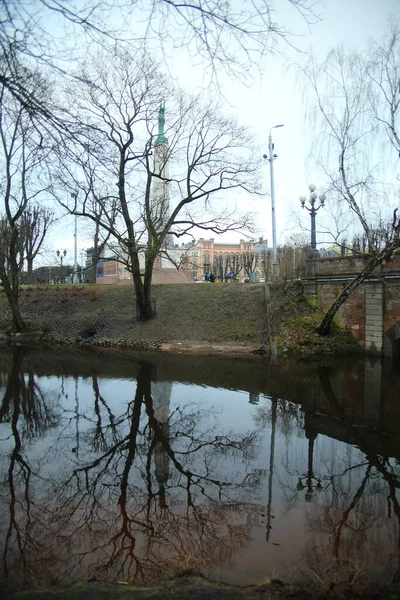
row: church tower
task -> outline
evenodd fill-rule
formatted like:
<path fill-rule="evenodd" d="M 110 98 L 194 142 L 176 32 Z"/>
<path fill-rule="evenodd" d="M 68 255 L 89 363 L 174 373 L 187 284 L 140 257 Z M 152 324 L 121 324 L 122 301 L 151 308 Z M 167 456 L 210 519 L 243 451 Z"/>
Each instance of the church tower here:
<path fill-rule="evenodd" d="M 155 176 L 153 180 L 152 193 L 152 213 L 153 223 L 157 231 L 161 231 L 164 227 L 170 215 L 169 188 L 168 180 L 169 178 L 169 154 L 168 141 L 165 135 L 165 103 L 163 100 L 159 108 L 158 126 L 158 134 L 154 146 L 154 170 Z M 171 246 L 170 242 L 171 236 L 167 236 L 164 246 Z"/>

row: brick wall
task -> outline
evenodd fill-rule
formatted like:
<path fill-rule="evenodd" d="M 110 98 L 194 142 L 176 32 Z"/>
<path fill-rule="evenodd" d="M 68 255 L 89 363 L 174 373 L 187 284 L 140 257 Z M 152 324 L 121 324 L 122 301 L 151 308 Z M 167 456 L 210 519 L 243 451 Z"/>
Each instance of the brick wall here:
<path fill-rule="evenodd" d="M 390 352 L 398 337 L 400 345 L 400 253 L 397 253 L 393 260 L 376 269 L 372 277 L 356 289 L 339 310 L 335 318 L 335 322 L 345 329 L 350 331 L 358 340 L 363 348 L 370 353 L 381 354 L 384 347 L 385 354 Z M 309 261 L 306 270 L 306 274 L 303 280 L 305 293 L 316 295 L 319 307 L 323 310 L 327 310 L 345 287 L 362 268 L 368 263 L 369 257 L 346 256 L 323 258 Z M 390 342 L 385 344 L 385 336 L 390 338 Z"/>
<path fill-rule="evenodd" d="M 339 310 L 335 318 L 335 322 L 345 329 L 350 330 L 364 348 L 365 334 L 365 313 L 366 309 L 365 300 L 365 288 L 360 286 L 349 298 L 346 302 Z M 344 288 L 345 284 L 338 282 L 328 282 L 317 283 L 317 289 L 318 304 L 321 309 L 326 311 Z"/>

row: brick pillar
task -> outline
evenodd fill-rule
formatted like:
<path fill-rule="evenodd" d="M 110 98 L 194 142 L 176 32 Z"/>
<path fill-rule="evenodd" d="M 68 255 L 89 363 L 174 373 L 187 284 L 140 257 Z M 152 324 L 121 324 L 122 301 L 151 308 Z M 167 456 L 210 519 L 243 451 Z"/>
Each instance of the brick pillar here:
<path fill-rule="evenodd" d="M 366 304 L 365 331 L 365 350 L 367 353 L 382 354 L 383 344 L 383 284 L 380 282 L 367 282 L 366 287 L 365 300 Z"/>

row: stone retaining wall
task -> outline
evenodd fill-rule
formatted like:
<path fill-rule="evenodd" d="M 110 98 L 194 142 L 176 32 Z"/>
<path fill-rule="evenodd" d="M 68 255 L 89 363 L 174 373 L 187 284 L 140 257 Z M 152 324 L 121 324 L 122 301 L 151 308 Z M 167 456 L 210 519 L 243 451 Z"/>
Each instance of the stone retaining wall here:
<path fill-rule="evenodd" d="M 356 289 L 340 309 L 335 318 L 335 322 L 345 329 L 352 332 L 366 352 L 373 354 L 394 354 L 400 350 L 400 253 L 397 253 L 392 261 L 388 262 L 376 269 L 373 275 Z M 346 256 L 315 259 L 308 261 L 305 276 L 303 280 L 305 293 L 316 295 L 319 307 L 323 310 L 327 310 L 342 291 L 363 268 L 369 261 L 369 256 Z"/>

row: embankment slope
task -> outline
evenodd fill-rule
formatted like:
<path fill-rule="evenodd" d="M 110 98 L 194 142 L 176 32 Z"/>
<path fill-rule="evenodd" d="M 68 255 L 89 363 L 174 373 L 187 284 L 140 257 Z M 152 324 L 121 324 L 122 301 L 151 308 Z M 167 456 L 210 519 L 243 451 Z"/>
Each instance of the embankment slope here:
<path fill-rule="evenodd" d="M 77 343 L 108 346 L 124 346 L 139 349 L 200 352 L 204 353 L 221 352 L 244 353 L 264 348 L 267 352 L 271 349 L 284 352 L 306 352 L 319 351 L 340 353 L 357 350 L 357 346 L 351 337 L 340 330 L 335 329 L 329 338 L 321 338 L 314 333 L 321 315 L 304 297 L 299 284 L 288 286 L 273 286 L 269 291 L 263 284 L 203 284 L 154 285 L 152 293 L 158 315 L 149 322 L 140 322 L 136 317 L 135 299 L 133 286 L 101 285 L 42 285 L 22 286 L 20 296 L 21 311 L 29 329 L 43 331 L 45 339 L 56 343 Z M 11 321 L 11 315 L 4 292 L 0 289 L 0 331 L 7 331 Z"/>

